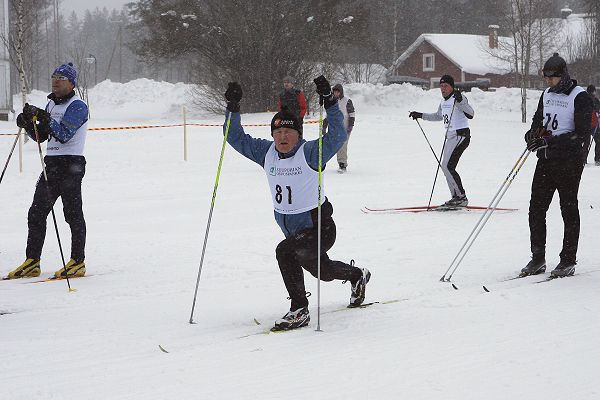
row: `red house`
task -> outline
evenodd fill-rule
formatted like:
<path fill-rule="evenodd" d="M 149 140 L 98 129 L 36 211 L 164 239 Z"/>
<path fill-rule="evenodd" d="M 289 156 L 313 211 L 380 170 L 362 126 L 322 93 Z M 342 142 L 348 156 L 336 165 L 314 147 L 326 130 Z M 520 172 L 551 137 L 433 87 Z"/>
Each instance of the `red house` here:
<path fill-rule="evenodd" d="M 429 88 L 437 87 L 440 77 L 445 74 L 449 74 L 454 77 L 456 83 L 463 83 L 457 86 L 469 87 L 478 86 L 482 88 L 504 86 L 509 87 L 514 86 L 514 74 L 511 74 L 510 64 L 491 55 L 498 46 L 498 42 L 513 41 L 507 37 L 498 37 L 497 32 L 498 26 L 490 26 L 490 35 L 448 34 L 422 34 L 392 65 L 388 71 L 387 78 L 389 83 L 398 83 L 402 82 L 419 83 Z"/>

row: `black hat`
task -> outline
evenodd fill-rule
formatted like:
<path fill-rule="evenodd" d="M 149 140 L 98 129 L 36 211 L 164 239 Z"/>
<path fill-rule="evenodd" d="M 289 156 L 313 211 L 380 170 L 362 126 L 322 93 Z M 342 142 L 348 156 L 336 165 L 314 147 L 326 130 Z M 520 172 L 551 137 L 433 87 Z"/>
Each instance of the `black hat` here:
<path fill-rule="evenodd" d="M 446 83 L 453 87 L 455 86 L 454 78 L 452 76 L 445 74 L 447 75 L 443 75 L 440 79 L 440 86 L 442 83 Z"/>
<path fill-rule="evenodd" d="M 273 135 L 273 131 L 280 128 L 290 128 L 296 130 L 299 134 L 302 138 L 302 129 L 303 131 L 302 123 L 297 116 L 296 116 L 287 109 L 287 107 L 283 107 L 281 111 L 276 114 L 273 118 L 271 122 L 271 132 Z"/>
<path fill-rule="evenodd" d="M 567 71 L 567 65 L 565 60 L 561 57 L 560 57 L 558 53 L 554 53 L 553 56 L 548 59 L 545 63 L 542 71 L 545 77 L 562 77 Z"/>
<path fill-rule="evenodd" d="M 591 94 L 595 93 L 596 89 L 597 88 L 593 85 L 589 85 L 586 90 L 587 92 Z"/>

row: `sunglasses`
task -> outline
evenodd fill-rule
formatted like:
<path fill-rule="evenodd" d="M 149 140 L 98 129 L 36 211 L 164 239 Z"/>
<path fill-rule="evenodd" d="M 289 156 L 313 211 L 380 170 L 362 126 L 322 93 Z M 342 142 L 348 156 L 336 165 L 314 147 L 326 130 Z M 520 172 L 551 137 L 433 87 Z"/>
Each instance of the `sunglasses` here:
<path fill-rule="evenodd" d="M 62 75 L 54 74 L 51 77 L 51 79 L 56 80 L 64 81 L 68 80 L 68 77 Z"/>

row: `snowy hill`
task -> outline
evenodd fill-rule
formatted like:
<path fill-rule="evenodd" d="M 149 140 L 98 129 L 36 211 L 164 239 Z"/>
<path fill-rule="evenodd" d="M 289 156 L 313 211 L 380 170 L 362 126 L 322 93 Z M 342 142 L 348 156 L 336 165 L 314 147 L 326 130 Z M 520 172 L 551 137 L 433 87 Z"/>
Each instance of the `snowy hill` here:
<path fill-rule="evenodd" d="M 366 399 L 600 399 L 595 381 L 600 362 L 600 301 L 599 198 L 600 167 L 586 166 L 580 187 L 581 235 L 576 276 L 534 285 L 541 277 L 500 282 L 515 275 L 529 259 L 528 202 L 535 159 L 529 159 L 500 204 L 519 211 L 494 214 L 453 278 L 459 290 L 438 281 L 481 214 L 476 212 L 366 215 L 359 208 L 426 205 L 437 165 L 416 123 L 407 118 L 408 110 L 436 111 L 440 94 L 411 87 L 353 84 L 345 87 L 357 110 L 357 121 L 349 147 L 348 174 L 338 175 L 333 161 L 323 173 L 338 230 L 337 241 L 328 255 L 370 268 L 373 274 L 367 289 L 367 302 L 397 300 L 363 309 L 346 310 L 351 287 L 337 283 L 321 283 L 321 332 L 316 332 L 316 280 L 305 273 L 312 320 L 310 328 L 282 334 L 261 335 L 289 306 L 274 253 L 282 235 L 274 219 L 263 171 L 227 146 L 198 295 L 194 326 L 188 322 L 223 133 L 219 127 L 189 127 L 189 162 L 182 161 L 182 128 L 89 132 L 86 146 L 87 172 L 82 185 L 88 233 L 86 259 L 89 277 L 71 281 L 77 292 L 68 293 L 65 281 L 33 284 L 30 280 L 0 282 L 0 312 L 10 312 L 0 316 L 0 398 L 13 400 L 38 399 Z M 494 93 L 478 92 L 466 93 L 475 110 L 471 144 L 457 166 L 472 204 L 487 205 L 524 148 L 518 90 L 502 89 Z M 180 106 L 188 101 L 185 86 L 139 80 L 123 85 L 104 81 L 91 94 L 92 126 L 180 123 Z M 4 275 L 23 261 L 27 227 L 27 214 L 40 168 L 36 147 L 30 143 L 24 148 L 24 172 L 19 175 L 16 154 L 0 187 L 0 274 Z M 552 268 L 558 261 L 562 237 L 562 222 L 557 199 L 548 213 L 548 261 Z M 42 262 L 42 274 L 47 277 L 62 265 L 50 222 Z M 421 123 L 437 152 L 444 141 L 441 123 Z M 59 202 L 55 206 L 62 240 L 68 254 L 69 236 Z M 433 203 L 444 202 L 449 196 L 443 177 L 439 177 Z M 271 114 L 242 115 L 243 123 L 270 123 Z M 247 127 L 246 132 L 269 139 L 269 127 Z M 7 155 L 14 137 L 0 136 L 2 156 Z M 209 115 L 191 122 L 223 123 L 223 116 Z M 314 124 L 305 126 L 305 138 L 315 139 L 319 128 Z M 535 109 L 540 92 L 531 91 L 529 106 Z M 13 123 L 0 123 L 1 132 L 16 132 Z M 31 102 L 43 106 L 45 94 L 38 93 Z"/>

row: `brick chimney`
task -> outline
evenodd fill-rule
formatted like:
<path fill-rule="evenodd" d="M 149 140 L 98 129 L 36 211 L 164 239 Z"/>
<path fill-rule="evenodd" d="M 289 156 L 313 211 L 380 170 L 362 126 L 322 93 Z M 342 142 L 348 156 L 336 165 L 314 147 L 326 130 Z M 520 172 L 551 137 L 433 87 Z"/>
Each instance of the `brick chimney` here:
<path fill-rule="evenodd" d="M 492 49 L 498 48 L 498 34 L 499 26 L 497 25 L 490 25 L 488 26 L 489 32 L 489 48 Z"/>

